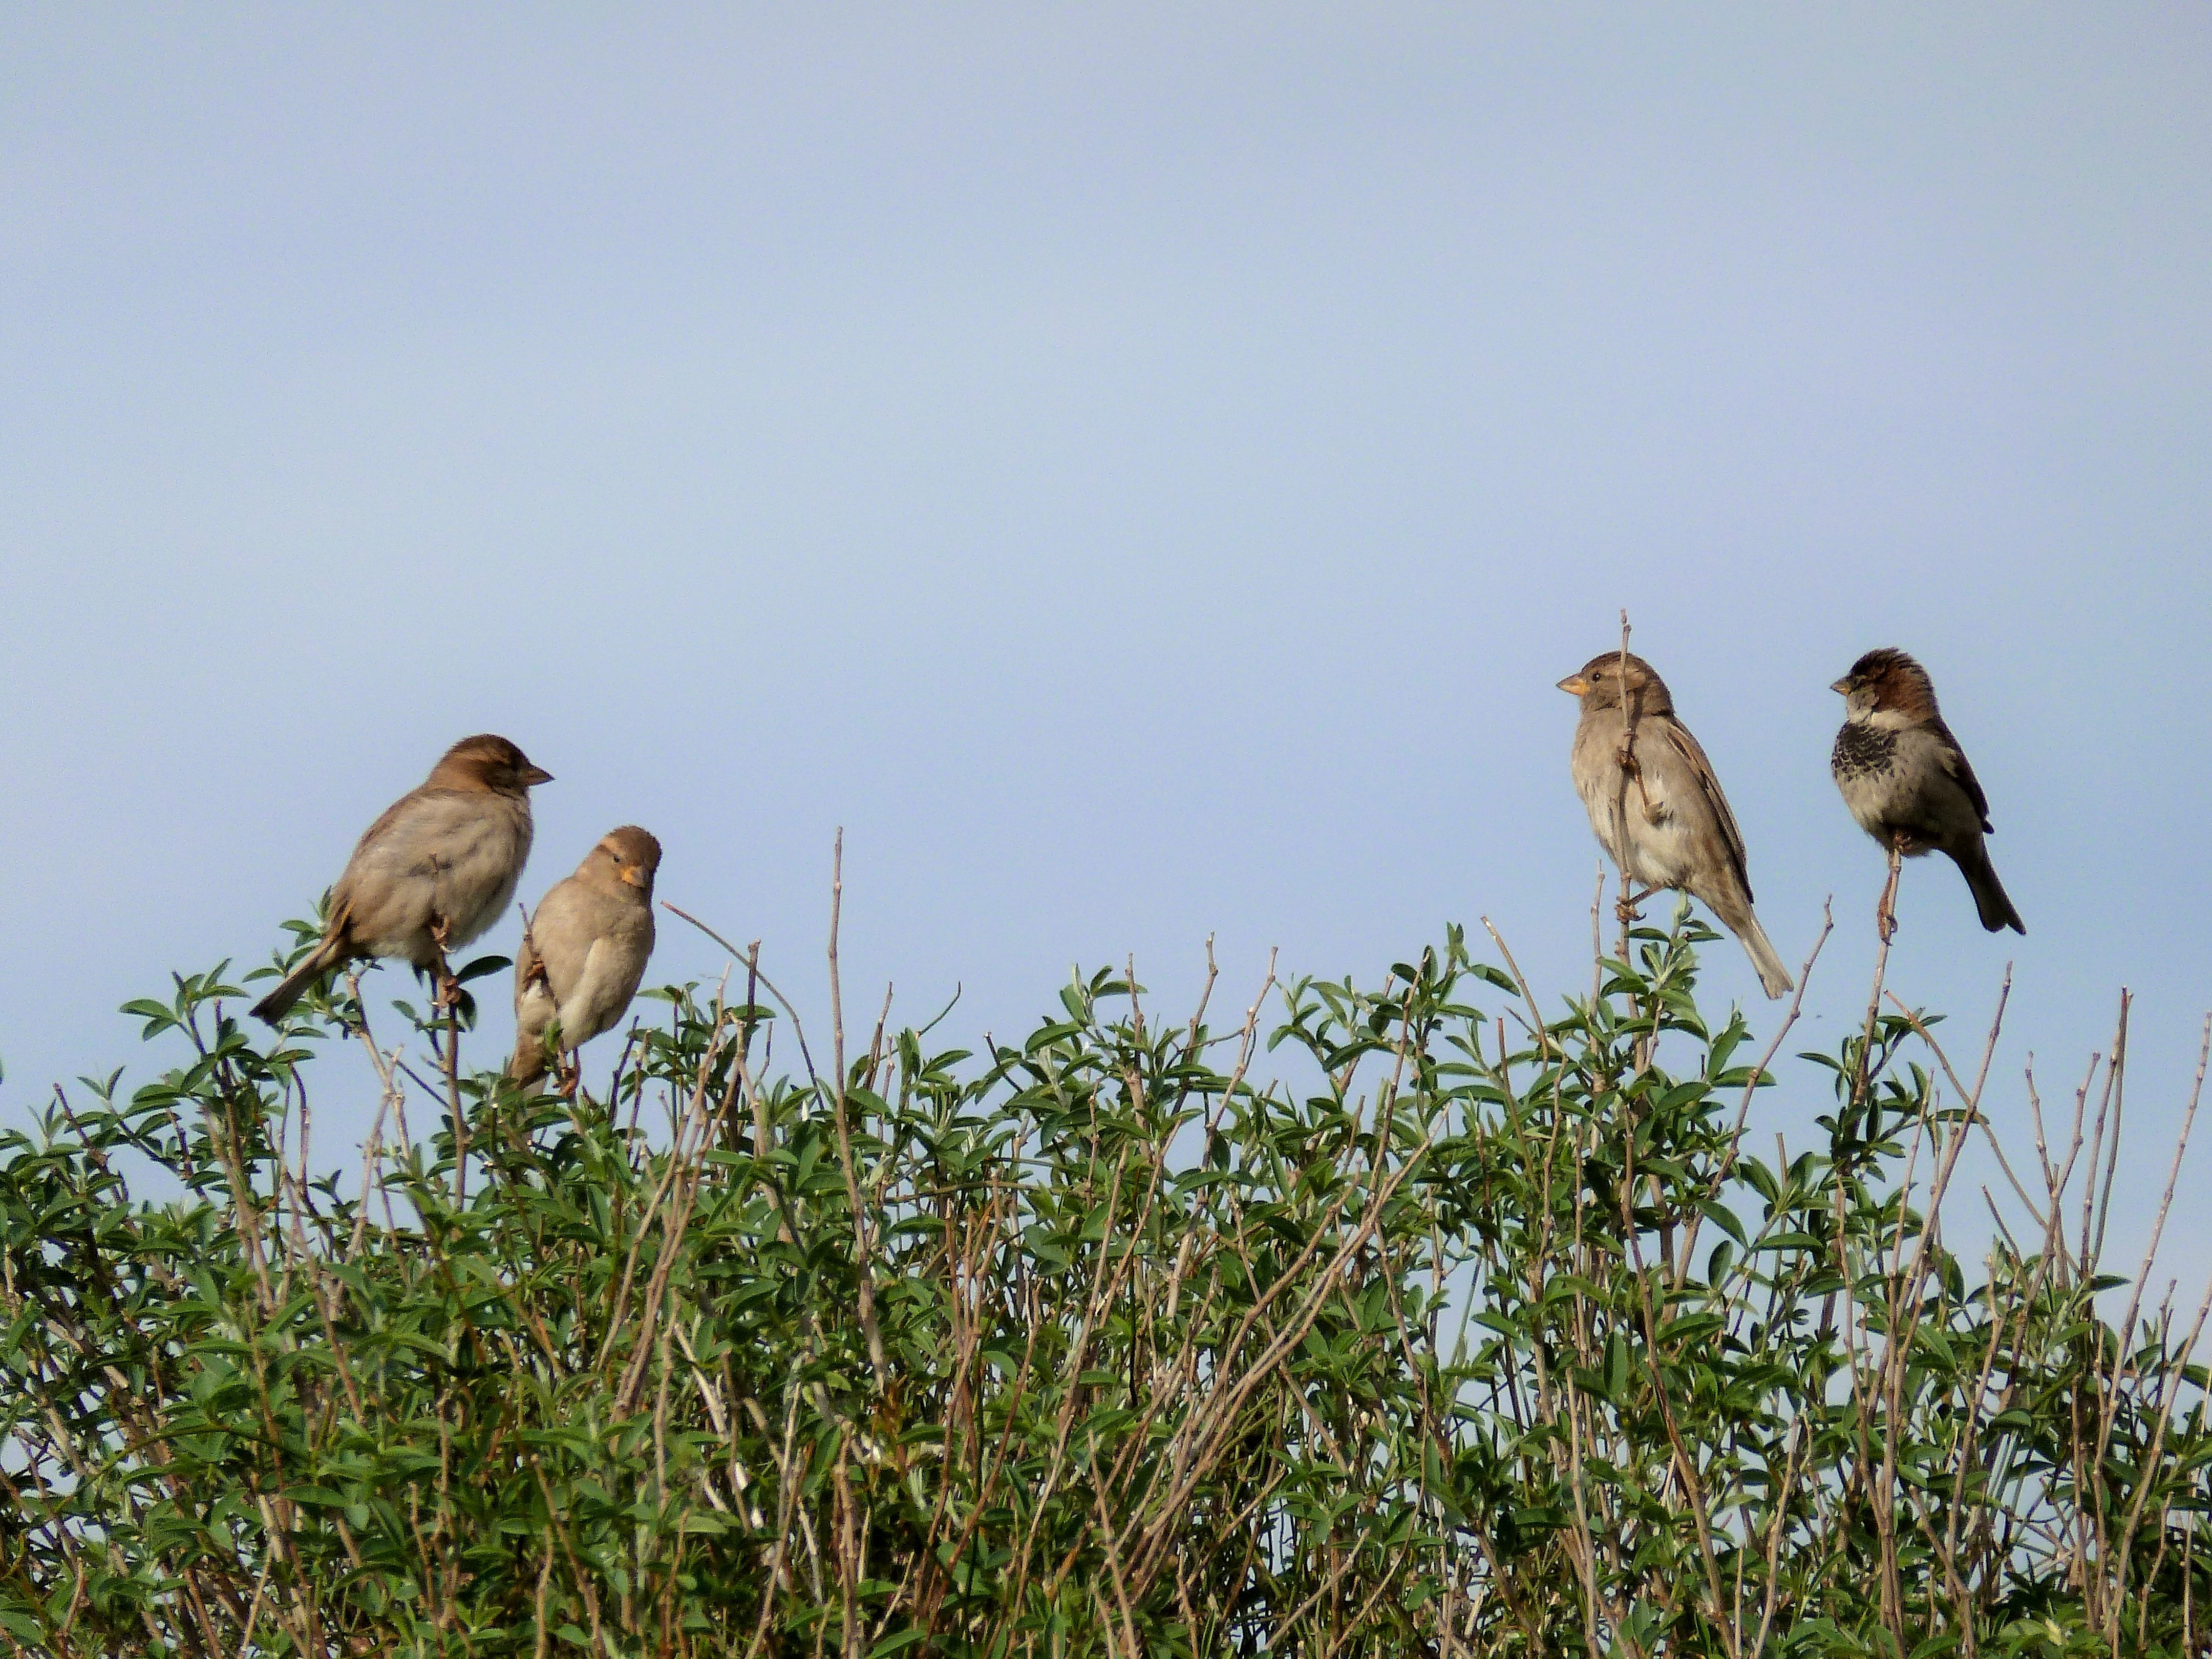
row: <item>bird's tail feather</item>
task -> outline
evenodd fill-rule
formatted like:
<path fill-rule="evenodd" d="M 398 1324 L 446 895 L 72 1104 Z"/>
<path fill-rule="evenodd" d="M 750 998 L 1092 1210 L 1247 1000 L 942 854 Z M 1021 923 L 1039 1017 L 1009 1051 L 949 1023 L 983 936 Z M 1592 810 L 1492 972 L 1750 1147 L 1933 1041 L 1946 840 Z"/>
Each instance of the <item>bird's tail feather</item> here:
<path fill-rule="evenodd" d="M 255 1016 L 272 1026 L 281 1020 L 306 993 L 312 984 L 334 964 L 336 959 L 328 939 L 289 974 L 251 1010 Z"/>
<path fill-rule="evenodd" d="M 1705 884 L 1692 890 L 1695 896 L 1702 900 L 1718 919 L 1741 942 L 1759 976 L 1764 993 L 1771 999 L 1779 999 L 1794 989 L 1794 981 L 1772 947 L 1758 921 L 1747 890 L 1733 883 L 1715 891 L 1717 884 Z"/>
<path fill-rule="evenodd" d="M 1778 1000 L 1794 990 L 1794 981 L 1769 941 L 1756 917 L 1747 904 L 1739 915 L 1722 918 L 1741 940 L 1757 973 L 1765 994 L 1771 1000 Z"/>
<path fill-rule="evenodd" d="M 2024 936 L 2026 930 L 2023 922 L 2002 886 L 1984 848 L 1977 842 L 1970 856 L 1953 855 L 1973 894 L 1981 925 L 1989 932 L 2001 931 L 2008 927 Z"/>

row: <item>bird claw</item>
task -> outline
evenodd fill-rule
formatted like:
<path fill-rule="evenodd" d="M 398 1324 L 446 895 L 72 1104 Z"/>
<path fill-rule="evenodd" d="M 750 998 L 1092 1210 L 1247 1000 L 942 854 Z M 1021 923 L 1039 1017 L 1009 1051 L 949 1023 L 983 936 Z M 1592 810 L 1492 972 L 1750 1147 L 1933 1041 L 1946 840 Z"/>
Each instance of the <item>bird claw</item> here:
<path fill-rule="evenodd" d="M 1641 920 L 1641 906 L 1653 896 L 1660 889 L 1654 885 L 1632 894 L 1625 894 L 1616 900 L 1615 910 L 1617 919 L 1625 925 L 1631 925 Z"/>
<path fill-rule="evenodd" d="M 1625 743 L 1616 750 L 1615 760 L 1618 765 L 1624 773 L 1632 777 L 1640 777 L 1640 764 L 1636 758 L 1632 745 Z"/>

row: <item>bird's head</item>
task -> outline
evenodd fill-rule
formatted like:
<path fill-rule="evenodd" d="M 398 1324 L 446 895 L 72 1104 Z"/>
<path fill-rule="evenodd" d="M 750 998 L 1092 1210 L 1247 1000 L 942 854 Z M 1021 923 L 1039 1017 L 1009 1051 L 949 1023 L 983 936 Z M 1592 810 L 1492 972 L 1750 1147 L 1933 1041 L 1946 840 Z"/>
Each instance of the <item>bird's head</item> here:
<path fill-rule="evenodd" d="M 1831 689 L 1845 698 L 1847 722 L 1898 727 L 1917 726 L 1936 718 L 1938 710 L 1931 681 L 1926 672 L 1911 655 L 1893 647 L 1882 647 L 1865 653 Z"/>
<path fill-rule="evenodd" d="M 1633 701 L 1633 710 L 1638 716 L 1673 713 L 1671 697 L 1664 683 L 1647 662 L 1636 655 L 1613 651 L 1593 658 L 1583 669 L 1557 683 L 1559 689 L 1579 697 L 1585 712 L 1621 708 L 1625 691 Z"/>
<path fill-rule="evenodd" d="M 501 736 L 482 734 L 466 738 L 455 744 L 437 763 L 428 781 L 429 786 L 522 795 L 532 786 L 552 781 L 552 775 L 532 763 L 517 745 Z"/>
<path fill-rule="evenodd" d="M 663 851 L 656 837 L 640 827 L 626 825 L 617 828 L 602 837 L 586 862 L 585 870 L 635 890 L 649 901 Z"/>

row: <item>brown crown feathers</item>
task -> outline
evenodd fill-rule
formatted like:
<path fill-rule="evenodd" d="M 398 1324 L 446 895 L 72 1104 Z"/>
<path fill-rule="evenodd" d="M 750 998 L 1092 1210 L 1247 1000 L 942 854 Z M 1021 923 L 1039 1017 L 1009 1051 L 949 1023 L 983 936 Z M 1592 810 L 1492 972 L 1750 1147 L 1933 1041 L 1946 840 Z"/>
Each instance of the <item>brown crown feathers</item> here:
<path fill-rule="evenodd" d="M 423 787 L 463 790 L 482 790 L 510 794 L 520 793 L 535 785 L 553 781 L 552 775 L 532 763 L 516 744 L 496 734 L 479 734 L 463 738 L 451 746 L 433 769 Z"/>
<path fill-rule="evenodd" d="M 1931 678 L 1915 659 L 1896 647 L 1880 647 L 1865 653 L 1832 689 L 1847 696 L 1856 690 L 1870 693 L 1874 709 L 1900 714 L 1918 724 L 1939 718 L 1939 711 Z"/>

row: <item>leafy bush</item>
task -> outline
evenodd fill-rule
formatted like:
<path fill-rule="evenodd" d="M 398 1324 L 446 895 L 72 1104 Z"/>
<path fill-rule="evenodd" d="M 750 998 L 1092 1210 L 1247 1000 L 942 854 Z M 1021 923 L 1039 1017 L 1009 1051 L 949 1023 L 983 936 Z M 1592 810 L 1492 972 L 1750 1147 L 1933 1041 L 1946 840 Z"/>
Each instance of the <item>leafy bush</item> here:
<path fill-rule="evenodd" d="M 625 1049 L 605 1100 L 528 1097 L 461 1061 L 466 1011 L 380 1047 L 355 981 L 262 1047 L 219 969 L 130 1011 L 187 1061 L 125 1098 L 113 1079 L 0 1141 L 0 1631 L 38 1654 L 1319 1655 L 2203 1652 L 2210 1568 L 2194 1553 L 2212 1453 L 2191 1326 L 2165 1307 L 2102 1320 L 2099 1176 L 2118 1154 L 2113 1073 L 2039 1158 L 2034 1226 L 1954 1251 L 1934 1217 L 1979 1110 L 1919 1015 L 1884 1011 L 1805 1075 L 1832 1097 L 1823 1149 L 1762 1162 L 1743 1126 L 1783 1035 L 1760 1055 L 1738 1013 L 1711 1023 L 1695 1005 L 1697 925 L 1624 938 L 1594 995 L 1547 1021 L 1517 975 L 1474 960 L 1457 931 L 1370 989 L 1301 979 L 1227 1029 L 1156 1016 L 1125 975 L 1074 982 L 1024 1042 L 972 1055 L 880 1028 L 851 1056 L 836 1021 L 820 1069 L 793 1013 L 741 962 L 725 996 L 681 988 Z M 360 1181 L 313 1177 L 309 1079 L 327 1040 L 362 1042 L 385 1087 Z M 134 1203 L 124 1177 L 151 1164 L 178 1198 Z M 426 1139 L 407 1131 L 409 1104 L 444 1114 Z"/>

